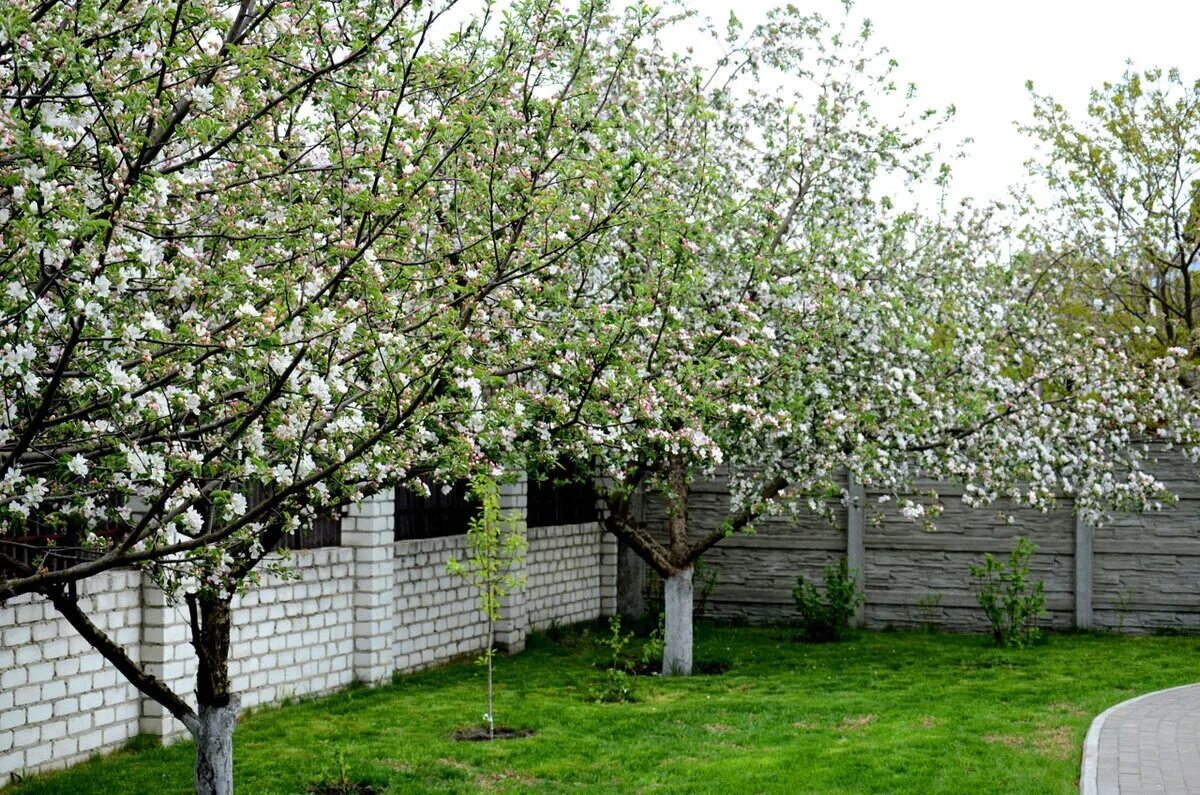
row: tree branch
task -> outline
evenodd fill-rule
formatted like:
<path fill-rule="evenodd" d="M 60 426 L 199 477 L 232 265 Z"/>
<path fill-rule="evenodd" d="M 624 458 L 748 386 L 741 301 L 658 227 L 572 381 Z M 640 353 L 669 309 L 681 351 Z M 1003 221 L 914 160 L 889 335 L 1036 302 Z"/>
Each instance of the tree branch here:
<path fill-rule="evenodd" d="M 120 673 L 142 693 L 165 707 L 175 717 L 185 723 L 191 731 L 197 716 L 190 706 L 163 682 L 147 673 L 114 641 L 91 621 L 79 606 L 76 598 L 67 589 L 53 588 L 42 592 L 49 598 L 56 609 L 87 642 L 117 668 Z"/>

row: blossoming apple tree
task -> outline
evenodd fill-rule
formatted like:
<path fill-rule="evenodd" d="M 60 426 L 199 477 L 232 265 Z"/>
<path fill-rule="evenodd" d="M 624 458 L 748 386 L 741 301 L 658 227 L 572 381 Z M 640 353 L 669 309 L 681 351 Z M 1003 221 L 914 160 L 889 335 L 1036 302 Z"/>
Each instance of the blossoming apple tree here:
<path fill-rule="evenodd" d="M 526 423 L 501 393 L 484 402 L 482 383 L 527 344 L 518 310 L 500 327 L 496 313 L 535 303 L 548 312 L 568 295 L 555 277 L 564 258 L 610 227 L 642 185 L 642 166 L 602 142 L 618 117 L 615 103 L 630 45 L 652 18 L 640 7 L 617 19 L 599 2 L 570 11 L 549 0 L 516 3 L 504 16 L 438 29 L 450 4 L 415 1 L 243 2 L 131 3 L 117 11 L 102 3 L 12 2 L 0 14 L 0 597 L 39 593 L 134 684 L 184 723 L 196 739 L 196 791 L 232 792 L 232 732 L 238 705 L 227 674 L 233 597 L 251 581 L 280 540 L 326 510 L 429 469 L 451 477 L 504 465 Z M 119 566 L 134 565 L 188 607 L 198 670 L 195 704 L 149 675 L 89 618 L 73 584 Z"/>
<path fill-rule="evenodd" d="M 1145 507 L 1164 497 L 1161 485 L 1142 470 L 1145 436 L 1195 449 L 1197 416 L 1182 397 L 1169 356 L 1140 365 L 1126 358 L 1121 340 L 1109 332 L 1060 324 L 1061 281 L 1032 282 L 1002 259 L 1006 232 L 984 211 L 920 213 L 896 208 L 886 195 L 915 180 L 942 179 L 920 130 L 937 119 L 921 114 L 886 123 L 876 107 L 893 94 L 890 77 L 865 42 L 818 18 L 781 10 L 746 37 L 736 29 L 717 77 L 701 74 L 685 58 L 643 53 L 638 111 L 646 128 L 664 130 L 637 229 L 625 229 L 602 255 L 587 262 L 588 310 L 572 314 L 573 331 L 556 335 L 539 361 L 553 363 L 528 381 L 532 401 L 579 461 L 592 462 L 608 507 L 607 527 L 651 566 L 665 581 L 666 631 L 663 674 L 691 673 L 692 564 L 711 546 L 769 514 L 818 505 L 849 470 L 860 481 L 899 492 L 919 474 L 964 482 L 968 501 L 980 505 L 1005 495 L 1030 505 L 1047 505 L 1063 492 L 1075 495 L 1080 510 L 1093 513 L 1114 505 Z M 733 488 L 730 512 L 714 527 L 697 532 L 686 511 L 691 483 L 727 471 Z M 639 494 L 666 503 L 666 531 L 644 525 L 634 505 Z M 899 508 L 912 519 L 923 519 L 927 504 L 905 500 Z"/>

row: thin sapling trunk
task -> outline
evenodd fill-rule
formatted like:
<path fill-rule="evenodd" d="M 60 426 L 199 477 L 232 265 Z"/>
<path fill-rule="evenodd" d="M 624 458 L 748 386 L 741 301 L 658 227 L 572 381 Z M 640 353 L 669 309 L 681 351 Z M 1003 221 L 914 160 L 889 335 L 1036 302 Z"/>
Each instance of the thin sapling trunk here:
<path fill-rule="evenodd" d="M 523 561 L 525 546 L 524 523 L 517 518 L 504 518 L 500 512 L 499 487 L 493 479 L 481 475 L 473 481 L 472 492 L 480 501 L 480 512 L 470 523 L 468 534 L 468 557 L 463 563 L 452 557 L 448 564 L 448 571 L 464 578 L 479 591 L 481 609 L 487 621 L 486 647 L 481 662 L 487 666 L 486 719 L 489 741 L 495 737 L 494 702 L 494 656 L 496 623 L 500 617 L 501 600 L 513 590 L 524 584 L 524 575 L 513 570 Z"/>
<path fill-rule="evenodd" d="M 487 715 L 489 740 L 494 740 L 494 679 L 493 674 L 495 642 L 495 620 L 489 616 L 488 646 L 486 651 L 487 671 Z"/>

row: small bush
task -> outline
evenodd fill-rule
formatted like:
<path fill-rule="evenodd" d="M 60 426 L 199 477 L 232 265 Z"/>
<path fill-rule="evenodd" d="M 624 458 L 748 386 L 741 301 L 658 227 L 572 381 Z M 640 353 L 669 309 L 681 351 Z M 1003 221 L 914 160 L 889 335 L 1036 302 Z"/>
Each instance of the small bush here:
<path fill-rule="evenodd" d="M 803 638 L 810 642 L 829 642 L 841 640 L 850 634 L 850 621 L 865 598 L 855 583 L 854 574 L 843 557 L 838 563 L 827 566 L 824 571 L 824 594 L 800 575 L 793 593 L 800 616 L 800 621 Z"/>
<path fill-rule="evenodd" d="M 664 646 L 664 617 L 660 614 L 656 626 L 639 647 L 635 646 L 635 632 L 623 632 L 620 616 L 609 618 L 607 633 L 597 633 L 594 641 L 604 654 L 603 660 L 595 663 L 596 667 L 603 667 L 604 677 L 589 688 L 589 696 L 597 702 L 614 703 L 635 701 L 634 685 L 636 676 L 646 674 L 657 675 L 661 665 Z"/>
<path fill-rule="evenodd" d="M 993 638 L 996 644 L 1003 647 L 1025 647 L 1042 635 L 1035 622 L 1046 614 L 1043 580 L 1029 583 L 1029 563 L 1038 547 L 1026 539 L 1019 537 L 1006 565 L 989 553 L 985 555 L 983 563 L 971 566 L 970 573 L 976 582 L 979 603 L 991 625 Z"/>
<path fill-rule="evenodd" d="M 598 636 L 597 642 L 605 651 L 609 659 L 609 667 L 624 670 L 627 666 L 627 659 L 626 648 L 634 638 L 634 632 L 626 633 L 622 631 L 620 616 L 611 616 L 608 623 L 609 631 L 607 635 Z"/>
<path fill-rule="evenodd" d="M 321 780 L 309 785 L 305 791 L 310 795 L 375 795 L 380 791 L 372 784 L 351 778 L 344 752 L 336 749 L 333 754 L 333 770 L 326 770 Z"/>
<path fill-rule="evenodd" d="M 614 616 L 609 619 L 609 635 L 597 637 L 598 643 L 608 652 L 608 665 L 600 682 L 591 688 L 591 695 L 595 701 L 606 703 L 619 703 L 633 701 L 634 697 L 631 680 L 627 670 L 629 663 L 625 650 L 634 636 L 632 632 L 622 633 L 620 617 Z"/>
<path fill-rule="evenodd" d="M 590 694 L 595 702 L 602 703 L 624 703 L 636 701 L 633 686 L 633 680 L 627 672 L 618 668 L 606 668 L 599 682 L 591 688 Z"/>

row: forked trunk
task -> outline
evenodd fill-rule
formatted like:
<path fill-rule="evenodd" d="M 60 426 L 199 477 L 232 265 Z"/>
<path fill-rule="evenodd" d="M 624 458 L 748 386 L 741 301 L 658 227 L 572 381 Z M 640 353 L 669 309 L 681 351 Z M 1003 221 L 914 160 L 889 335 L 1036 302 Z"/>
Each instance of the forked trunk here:
<path fill-rule="evenodd" d="M 692 675 L 693 629 L 693 567 L 689 566 L 665 579 L 664 587 L 665 628 L 662 676 L 688 676 Z"/>
<path fill-rule="evenodd" d="M 161 680 L 149 674 L 103 631 L 97 627 L 79 607 L 73 588 L 48 590 L 47 595 L 72 627 L 120 671 L 139 690 L 167 708 L 174 717 L 182 721 L 194 738 L 196 747 L 195 788 L 199 795 L 228 795 L 233 792 L 232 767 L 232 735 L 237 713 L 238 700 L 228 695 L 228 675 L 227 662 L 231 624 L 229 602 L 193 594 L 186 595 L 191 621 L 193 644 L 200 659 L 200 673 L 197 681 L 198 713 Z M 221 693 L 219 703 L 213 698 Z"/>
<path fill-rule="evenodd" d="M 197 795 L 233 795 L 233 735 L 238 713 L 238 699 L 233 697 L 223 706 L 200 704 L 194 726 L 189 726 L 195 740 L 195 785 Z"/>

